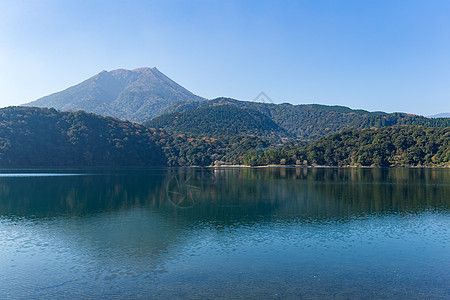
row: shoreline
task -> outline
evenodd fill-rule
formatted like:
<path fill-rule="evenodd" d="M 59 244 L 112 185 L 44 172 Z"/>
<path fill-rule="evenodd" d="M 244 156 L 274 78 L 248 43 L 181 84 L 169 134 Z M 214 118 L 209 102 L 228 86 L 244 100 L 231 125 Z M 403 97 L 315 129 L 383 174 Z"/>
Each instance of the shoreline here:
<path fill-rule="evenodd" d="M 413 168 L 434 169 L 446 169 L 450 168 L 450 166 L 390 166 L 386 167 L 368 166 L 332 166 L 318 165 L 310 166 L 288 165 L 265 165 L 261 166 L 239 165 L 222 165 L 218 166 L 214 165 L 215 166 L 203 166 L 209 168 L 216 168 L 220 169 L 233 168 L 335 168 L 350 169 L 355 168 L 353 169 L 371 168 L 369 169 L 380 168 L 392 169 L 399 168 Z M 203 167 L 201 166 L 188 166 L 191 167 Z"/>

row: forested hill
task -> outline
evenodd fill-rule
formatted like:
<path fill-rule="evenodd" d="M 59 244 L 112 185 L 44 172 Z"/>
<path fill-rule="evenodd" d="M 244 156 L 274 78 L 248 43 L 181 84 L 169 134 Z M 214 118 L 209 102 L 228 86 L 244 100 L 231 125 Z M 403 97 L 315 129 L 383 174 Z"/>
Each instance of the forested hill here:
<path fill-rule="evenodd" d="M 147 122 L 143 124 L 150 128 L 157 128 L 176 133 L 188 133 L 206 137 L 231 137 L 237 135 L 252 135 L 269 138 L 274 137 L 289 137 L 289 133 L 278 125 L 271 119 L 267 115 L 255 110 L 247 108 L 241 108 L 234 105 L 218 105 L 209 107 L 201 107 L 187 111 L 168 114 L 163 115 Z"/>
<path fill-rule="evenodd" d="M 60 112 L 54 109 L 22 107 L 11 107 L 0 109 L 0 167 L 117 166 L 208 166 L 218 162 L 253 165 L 284 164 L 288 165 L 369 166 L 450 166 L 450 127 L 433 127 L 405 125 L 372 129 L 347 129 L 320 139 L 308 145 L 304 143 L 283 140 L 282 144 L 274 143 L 268 138 L 276 134 L 284 134 L 283 129 L 273 122 L 264 114 L 257 111 L 230 105 L 219 105 L 174 114 L 168 120 L 180 120 L 186 130 L 191 126 L 198 129 L 197 135 L 175 133 L 162 129 L 155 129 L 109 117 L 99 116 L 81 111 L 73 112 Z M 208 132 L 212 132 L 215 136 L 198 136 Z M 252 133 L 256 136 L 250 136 L 243 133 Z M 424 119 L 417 118 L 414 123 Z"/>
<path fill-rule="evenodd" d="M 61 112 L 51 109 L 24 107 L 10 107 L 0 109 L 0 166 L 15 167 L 58 166 L 153 166 L 166 165 L 166 157 L 160 148 L 155 143 L 151 132 L 143 126 L 109 117 L 104 117 L 79 111 L 75 112 Z"/>
<path fill-rule="evenodd" d="M 450 118 L 426 118 L 422 116 L 413 115 L 402 113 L 371 112 L 363 110 L 354 110 L 347 107 L 339 106 L 330 106 L 313 104 L 307 105 L 294 105 L 286 103 L 280 104 L 262 103 L 236 100 L 227 98 L 220 98 L 212 100 L 199 102 L 183 103 L 175 104 L 165 111 L 170 113 L 179 112 L 183 112 L 202 109 L 202 114 L 206 117 L 208 108 L 214 110 L 217 105 L 230 105 L 245 109 L 249 109 L 260 112 L 269 118 L 280 128 L 285 131 L 290 135 L 302 140 L 313 141 L 330 134 L 335 133 L 347 128 L 360 129 L 376 128 L 399 125 L 420 125 L 428 127 L 446 127 L 450 126 Z M 168 122 L 169 116 L 164 124 L 166 129 L 174 125 L 174 122 Z M 201 118 L 196 121 L 200 123 L 203 121 Z M 189 114 L 195 114 L 193 111 Z"/>
<path fill-rule="evenodd" d="M 294 165 L 354 166 L 370 166 L 383 167 L 406 166 L 450 166 L 450 127 L 443 128 L 416 126 L 397 126 L 377 129 L 361 130 L 346 130 L 323 138 L 305 147 L 286 147 L 282 149 L 269 149 L 262 151 L 250 150 L 243 157 L 244 164 L 253 165 L 283 164 Z"/>

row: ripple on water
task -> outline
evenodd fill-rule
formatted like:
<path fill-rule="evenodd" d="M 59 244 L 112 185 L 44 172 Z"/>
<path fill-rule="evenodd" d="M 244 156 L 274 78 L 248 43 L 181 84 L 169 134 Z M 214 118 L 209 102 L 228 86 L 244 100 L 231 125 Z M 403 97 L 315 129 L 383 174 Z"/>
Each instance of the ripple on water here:
<path fill-rule="evenodd" d="M 36 191 L 23 191 L 23 179 L 3 180 L 0 191 L 8 195 L 9 202 L 0 197 L 0 208 L 9 214 L 0 215 L 0 297 L 35 298 L 252 298 L 441 298 L 448 296 L 450 275 L 447 267 L 450 263 L 448 252 L 450 221 L 446 186 L 426 186 L 421 190 L 410 184 L 370 184 L 370 179 L 363 180 L 364 184 L 330 184 L 320 178 L 310 177 L 287 180 L 277 177 L 271 179 L 269 171 L 264 171 L 265 176 L 242 178 L 226 172 L 193 208 L 180 210 L 165 202 L 164 178 L 143 178 L 135 175 L 88 178 L 50 178 L 48 190 L 43 187 L 44 181 L 36 180 Z M 38 205 L 32 206 L 33 202 L 46 204 L 45 209 Z M 22 185 L 14 187 L 15 180 L 22 181 Z M 423 192 L 425 199 L 414 196 Z M 41 198 L 32 198 L 37 193 Z"/>

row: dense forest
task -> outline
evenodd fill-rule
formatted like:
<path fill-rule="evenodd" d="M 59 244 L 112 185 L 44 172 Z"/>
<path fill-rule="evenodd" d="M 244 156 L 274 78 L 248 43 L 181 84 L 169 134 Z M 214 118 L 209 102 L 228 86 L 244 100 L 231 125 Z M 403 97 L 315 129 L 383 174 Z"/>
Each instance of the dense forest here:
<path fill-rule="evenodd" d="M 266 140 L 252 136 L 244 136 L 236 135 L 227 137 L 223 136 L 219 138 L 204 138 L 181 134 L 169 134 L 163 131 L 153 129 L 153 136 L 158 137 L 157 143 L 162 149 L 166 156 L 168 166 L 207 166 L 226 163 L 231 164 L 242 164 L 244 154 L 253 149 L 267 149 L 271 144 Z"/>
<path fill-rule="evenodd" d="M 231 135 L 218 138 L 203 138 L 180 134 L 174 134 L 160 130 L 149 129 L 141 125 L 119 120 L 115 118 L 99 116 L 81 111 L 71 112 L 61 112 L 53 109 L 22 107 L 9 107 L 0 109 L 0 167 L 36 167 L 59 166 L 203 166 L 213 165 L 217 161 L 232 163 L 242 163 L 243 155 L 251 149 L 265 149 L 270 145 L 268 141 L 252 136 Z"/>
<path fill-rule="evenodd" d="M 162 115 L 144 123 L 145 126 L 152 128 L 158 128 L 169 132 L 180 133 L 187 133 L 207 137 L 226 137 L 238 135 L 251 135 L 270 138 L 285 137 L 290 136 L 287 132 L 266 115 L 258 111 L 247 108 L 242 108 L 232 105 L 215 105 L 210 107 L 203 107 L 183 112 L 179 112 Z"/>
<path fill-rule="evenodd" d="M 267 149 L 263 151 L 251 150 L 244 155 L 243 163 L 247 165 L 262 165 L 277 164 L 300 165 L 347 166 L 371 166 L 382 167 L 405 166 L 450 166 L 450 127 L 442 128 L 418 126 L 396 126 L 377 129 L 361 130 L 346 130 L 323 138 L 307 146 L 299 147 L 284 147 L 280 149 Z"/>
<path fill-rule="evenodd" d="M 75 112 L 60 112 L 54 109 L 22 107 L 9 107 L 0 110 L 0 166 L 15 167 L 58 166 L 151 166 L 166 165 L 166 158 L 160 147 L 156 145 L 154 137 L 144 126 L 108 117 L 104 117 L 79 111 Z"/>
<path fill-rule="evenodd" d="M 285 132 L 258 111 L 224 105 L 220 105 L 212 109 L 200 110 L 205 115 L 210 114 L 205 124 L 194 118 L 189 118 L 190 114 L 177 113 L 185 129 L 196 128 L 197 133 L 178 133 L 166 128 L 151 128 L 114 118 L 95 115 L 81 111 L 73 112 L 60 112 L 54 109 L 22 107 L 12 107 L 0 109 L 0 167 L 73 166 L 205 166 L 229 164 L 239 164 L 255 166 L 265 165 L 330 166 L 450 166 L 450 127 L 430 127 L 435 120 L 437 126 L 446 123 L 439 119 L 426 119 L 425 125 L 405 125 L 366 129 L 345 129 L 309 143 L 298 139 L 279 137 Z M 401 117 L 403 122 L 420 123 L 420 118 L 414 120 L 392 114 L 382 120 L 398 123 Z M 242 131 L 239 126 L 248 121 L 250 125 Z M 377 120 L 375 115 L 363 120 Z M 253 135 L 245 134 L 247 128 Z M 274 138 L 274 133 L 279 133 L 278 138 Z M 217 119 L 217 127 L 212 125 Z"/>
<path fill-rule="evenodd" d="M 196 124 L 211 124 L 211 114 L 208 110 L 215 111 L 220 105 L 237 107 L 261 113 L 275 123 L 278 127 L 268 127 L 265 132 L 277 129 L 274 133 L 281 137 L 288 136 L 305 141 L 314 141 L 320 138 L 345 129 L 366 129 L 402 125 L 420 125 L 428 127 L 450 127 L 450 118 L 430 118 L 402 113 L 371 112 L 363 110 L 356 110 L 341 106 L 330 106 L 313 104 L 307 105 L 277 104 L 242 101 L 226 98 L 219 98 L 212 100 L 199 102 L 179 103 L 171 106 L 165 112 L 176 112 L 196 116 Z M 210 130 L 207 126 L 202 126 L 200 131 L 192 127 L 193 122 L 186 119 L 178 120 L 184 114 L 170 114 L 151 125 L 176 132 L 200 133 L 207 136 L 214 136 L 216 129 L 213 125 Z M 232 127 L 237 120 L 231 118 L 223 120 L 221 124 Z M 253 131 L 253 135 L 265 136 L 257 131 Z"/>

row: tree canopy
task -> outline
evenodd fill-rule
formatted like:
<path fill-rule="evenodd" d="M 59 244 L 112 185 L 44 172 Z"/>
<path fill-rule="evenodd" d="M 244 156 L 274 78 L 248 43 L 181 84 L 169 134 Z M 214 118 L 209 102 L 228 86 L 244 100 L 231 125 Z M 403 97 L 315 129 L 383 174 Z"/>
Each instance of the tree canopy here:
<path fill-rule="evenodd" d="M 9 107 L 0 110 L 0 166 L 20 166 L 24 167 L 37 166 L 146 166 L 167 165 L 164 153 L 156 144 L 152 134 L 144 126 L 108 117 L 104 117 L 79 111 L 75 112 L 60 112 L 54 109 L 22 107 Z"/>

